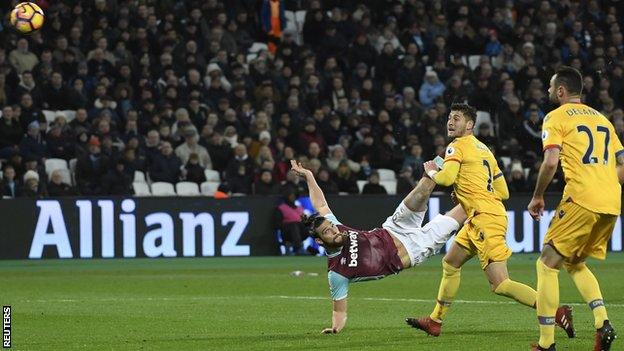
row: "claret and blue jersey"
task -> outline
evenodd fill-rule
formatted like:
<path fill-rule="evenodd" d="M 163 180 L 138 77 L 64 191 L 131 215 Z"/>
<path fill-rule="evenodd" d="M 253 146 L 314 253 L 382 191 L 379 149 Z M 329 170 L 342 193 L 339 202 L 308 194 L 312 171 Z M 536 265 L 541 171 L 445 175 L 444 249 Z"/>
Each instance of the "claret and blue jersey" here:
<path fill-rule="evenodd" d="M 384 228 L 378 228 L 368 231 L 362 231 L 342 225 L 333 214 L 329 213 L 324 217 L 337 226 L 340 231 L 348 235 L 342 248 L 338 251 L 332 253 L 328 252 L 328 278 L 332 300 L 340 300 L 347 297 L 349 283 L 370 280 L 377 280 L 389 275 L 397 274 L 404 268 L 398 255 L 397 248 L 391 235 Z"/>

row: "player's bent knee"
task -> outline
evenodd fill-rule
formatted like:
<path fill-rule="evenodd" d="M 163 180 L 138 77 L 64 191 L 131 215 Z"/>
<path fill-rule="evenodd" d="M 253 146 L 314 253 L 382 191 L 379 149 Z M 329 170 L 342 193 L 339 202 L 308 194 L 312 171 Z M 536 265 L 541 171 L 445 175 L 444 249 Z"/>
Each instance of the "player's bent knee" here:
<path fill-rule="evenodd" d="M 461 273 L 461 267 L 456 267 L 454 266 L 450 263 L 445 260 L 442 261 L 443 272 L 444 276 L 449 277 L 459 276 Z"/>

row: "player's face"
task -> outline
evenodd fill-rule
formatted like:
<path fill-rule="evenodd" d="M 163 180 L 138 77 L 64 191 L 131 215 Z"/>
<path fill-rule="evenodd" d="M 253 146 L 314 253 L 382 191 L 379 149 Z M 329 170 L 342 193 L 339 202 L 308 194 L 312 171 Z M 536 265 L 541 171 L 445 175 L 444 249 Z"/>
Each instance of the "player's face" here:
<path fill-rule="evenodd" d="M 447 123 L 447 136 L 450 138 L 456 138 L 461 137 L 468 134 L 469 132 L 467 128 L 468 126 L 467 119 L 464 117 L 462 112 L 456 111 L 451 111 L 448 118 Z"/>
<path fill-rule="evenodd" d="M 553 75 L 550 81 L 549 89 L 548 90 L 549 96 L 549 100 L 554 103 L 558 104 L 559 102 L 559 100 L 557 94 L 557 90 L 555 86 L 555 81 L 556 75 Z"/>
<path fill-rule="evenodd" d="M 324 247 L 338 247 L 343 245 L 344 240 L 343 236 L 335 225 L 329 221 L 325 220 L 316 230 L 317 234 L 319 235 L 319 239 Z"/>

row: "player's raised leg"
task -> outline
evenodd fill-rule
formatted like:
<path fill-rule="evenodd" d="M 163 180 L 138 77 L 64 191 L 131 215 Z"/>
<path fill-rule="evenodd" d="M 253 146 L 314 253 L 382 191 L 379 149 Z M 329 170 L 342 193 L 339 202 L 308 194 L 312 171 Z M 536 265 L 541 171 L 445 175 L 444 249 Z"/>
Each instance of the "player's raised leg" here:
<path fill-rule="evenodd" d="M 414 189 L 403 199 L 402 203 L 410 210 L 414 212 L 421 212 L 426 210 L 428 201 L 431 194 L 436 185 L 434 181 L 428 178 L 422 177 Z"/>

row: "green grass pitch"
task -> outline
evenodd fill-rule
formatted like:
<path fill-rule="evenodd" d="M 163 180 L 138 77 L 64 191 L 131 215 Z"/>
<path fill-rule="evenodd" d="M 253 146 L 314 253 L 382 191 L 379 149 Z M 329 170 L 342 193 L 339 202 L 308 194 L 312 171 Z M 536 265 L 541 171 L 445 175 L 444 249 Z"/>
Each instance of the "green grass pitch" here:
<path fill-rule="evenodd" d="M 358 350 L 527 350 L 530 342 L 537 340 L 538 330 L 534 311 L 489 292 L 487 281 L 474 260 L 464 267 L 459 294 L 446 320 L 441 338 L 428 337 L 403 323 L 405 317 L 431 313 L 441 272 L 439 255 L 425 264 L 379 281 L 352 284 L 349 295 L 349 318 L 346 329 L 338 335 L 320 335 L 321 328 L 330 326 L 331 304 L 328 295 L 325 258 L 293 257 L 177 259 L 0 261 L 0 303 L 12 306 L 12 345 L 17 350 Z M 606 262 L 589 261 L 600 282 L 612 323 L 624 333 L 624 254 L 610 254 Z M 560 272 L 561 302 L 574 304 L 578 338 L 569 341 L 562 331 L 557 331 L 558 350 L 590 350 L 593 342 L 593 318 L 566 273 Z M 512 256 L 509 267 L 512 278 L 535 286 L 534 254 Z M 295 269 L 318 274 L 295 277 L 288 274 Z M 617 340 L 612 350 L 624 350 L 624 340 Z"/>

